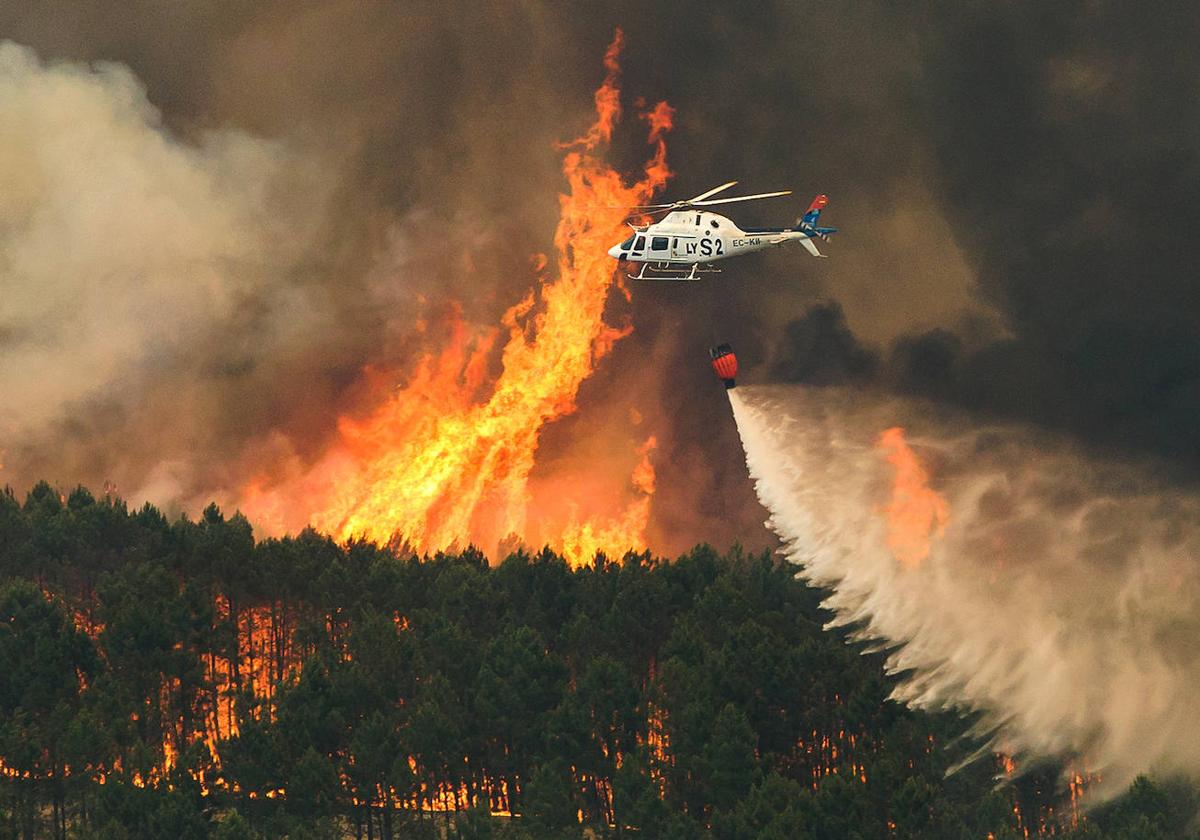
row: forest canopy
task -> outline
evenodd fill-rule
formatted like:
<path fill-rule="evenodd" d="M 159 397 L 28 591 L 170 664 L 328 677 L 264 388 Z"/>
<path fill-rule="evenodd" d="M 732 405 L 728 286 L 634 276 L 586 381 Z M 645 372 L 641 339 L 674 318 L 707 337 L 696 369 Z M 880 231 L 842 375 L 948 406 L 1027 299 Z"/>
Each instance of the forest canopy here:
<path fill-rule="evenodd" d="M 979 748 L 959 716 L 916 713 L 891 701 L 882 655 L 865 653 L 827 625 L 821 597 L 776 556 L 699 546 L 672 561 L 635 553 L 574 569 L 550 550 L 490 559 L 474 549 L 423 557 L 367 542 L 341 544 L 311 530 L 285 539 L 256 540 L 248 520 L 210 506 L 195 522 L 78 488 L 66 495 L 42 482 L 20 501 L 10 489 L 0 493 L 0 838 L 323 837 L 581 837 L 586 828 L 596 835 L 680 838 L 1008 838 L 1042 834 L 1075 838 L 1173 838 L 1187 836 L 1196 813 L 1197 792 L 1185 782 L 1139 780 L 1124 798 L 1100 810 L 1085 811 L 1087 778 L 1063 788 L 1058 764 L 1021 768 L 990 754 L 948 773 Z"/>

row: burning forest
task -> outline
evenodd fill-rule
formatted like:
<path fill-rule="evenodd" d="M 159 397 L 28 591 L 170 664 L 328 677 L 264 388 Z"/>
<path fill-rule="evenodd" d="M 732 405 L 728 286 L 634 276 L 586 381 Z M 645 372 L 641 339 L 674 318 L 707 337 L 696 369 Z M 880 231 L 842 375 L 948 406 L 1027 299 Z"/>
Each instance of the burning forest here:
<path fill-rule="evenodd" d="M 250 836 L 289 834 L 304 826 L 323 835 L 399 836 L 446 831 L 465 837 L 489 820 L 539 838 L 586 826 L 633 827 L 660 836 L 745 837 L 764 829 L 763 809 L 783 808 L 770 819 L 790 830 L 836 831 L 848 802 L 879 837 L 902 831 L 1055 832 L 1059 803 L 1046 772 L 995 791 L 993 762 L 975 762 L 943 790 L 943 775 L 968 753 L 956 716 L 926 716 L 889 701 L 879 655 L 866 656 L 826 630 L 819 600 L 779 558 L 699 548 L 669 563 L 638 553 L 577 568 L 552 551 L 513 554 L 495 567 L 477 552 L 418 557 L 363 542 L 341 544 L 316 532 L 255 542 L 248 522 L 210 507 L 198 521 L 169 522 L 152 507 L 132 511 L 117 499 L 97 499 L 81 488 L 64 500 L 43 484 L 23 501 L 0 495 L 5 584 L 0 593 L 0 650 L 6 669 L 0 795 L 11 830 L 36 835 L 123 829 L 142 837 L 164 825 L 186 837 L 234 828 Z M 223 815 L 219 829 L 192 802 Z"/>
<path fill-rule="evenodd" d="M 1193 22 L 1166 8 L 935 4 L 922 12 L 864 3 L 814 16 L 783 2 L 701 10 L 693 4 L 403 3 L 134 4 L 120 9 L 16 0 L 0 5 L 0 838 L 148 838 L 794 838 L 810 840 L 1195 838 L 1200 810 L 1196 685 L 1200 337 L 1192 240 L 1177 233 L 1199 204 Z"/>

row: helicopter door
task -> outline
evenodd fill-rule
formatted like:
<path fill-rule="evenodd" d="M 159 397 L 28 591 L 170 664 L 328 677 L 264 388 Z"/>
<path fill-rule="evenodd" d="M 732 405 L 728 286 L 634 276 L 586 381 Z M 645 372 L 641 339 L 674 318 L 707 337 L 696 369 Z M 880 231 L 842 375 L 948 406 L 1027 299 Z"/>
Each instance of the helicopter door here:
<path fill-rule="evenodd" d="M 640 234 L 638 234 L 633 244 L 629 257 L 632 260 L 637 260 L 642 258 L 645 249 L 646 237 Z"/>
<path fill-rule="evenodd" d="M 671 243 L 671 258 L 677 260 L 693 260 L 698 253 L 697 238 L 693 236 L 673 236 Z"/>

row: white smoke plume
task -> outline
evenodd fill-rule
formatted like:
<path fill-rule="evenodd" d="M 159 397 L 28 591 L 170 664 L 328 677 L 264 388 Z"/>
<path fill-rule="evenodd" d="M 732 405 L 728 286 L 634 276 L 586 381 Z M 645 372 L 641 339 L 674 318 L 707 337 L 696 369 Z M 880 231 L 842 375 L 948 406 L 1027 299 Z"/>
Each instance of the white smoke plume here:
<path fill-rule="evenodd" d="M 976 426 L 925 404 L 832 388 L 741 387 L 729 394 L 758 496 L 771 514 L 768 524 L 785 542 L 784 552 L 808 580 L 833 592 L 827 602 L 839 624 L 856 624 L 860 636 L 893 647 L 888 668 L 903 675 L 894 696 L 914 707 L 978 712 L 993 747 L 1020 757 L 1065 757 L 1100 778 L 1090 789 L 1094 802 L 1120 792 L 1140 773 L 1200 775 L 1200 499 L 1159 479 L 1151 465 L 1108 461 L 1027 427 Z M 908 442 L 949 512 L 943 531 L 929 522 L 929 556 L 905 563 L 889 547 L 886 509 L 891 502 L 896 471 L 878 445 L 882 431 L 903 426 Z"/>
<path fill-rule="evenodd" d="M 74 482 L 118 478 L 126 492 L 168 502 L 185 492 L 193 458 L 204 461 L 224 434 L 216 406 L 236 404 L 238 387 L 248 396 L 260 382 L 278 380 L 260 369 L 264 357 L 300 352 L 323 321 L 322 300 L 304 282 L 303 270 L 322 218 L 330 180 L 306 154 L 235 131 L 211 131 L 189 142 L 171 135 L 129 68 L 113 63 L 44 63 L 30 49 L 5 41 L 0 44 L 0 446 L 10 475 Z"/>

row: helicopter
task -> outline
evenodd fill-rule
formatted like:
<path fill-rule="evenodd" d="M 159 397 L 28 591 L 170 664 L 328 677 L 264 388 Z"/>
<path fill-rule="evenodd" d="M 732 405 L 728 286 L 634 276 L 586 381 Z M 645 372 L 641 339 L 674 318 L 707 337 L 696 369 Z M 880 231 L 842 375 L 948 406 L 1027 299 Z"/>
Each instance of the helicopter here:
<path fill-rule="evenodd" d="M 643 205 L 627 208 L 653 216 L 665 211 L 665 216 L 657 222 L 631 227 L 634 233 L 623 242 L 609 249 L 608 254 L 620 263 L 639 263 L 640 272 L 628 275 L 633 280 L 699 280 L 701 275 L 721 272 L 714 262 L 794 241 L 800 242 L 812 256 L 822 257 L 813 240 L 827 240 L 838 229 L 817 226 L 821 211 L 829 202 L 825 194 L 816 196 L 803 216 L 790 228 L 741 228 L 726 216 L 700 209 L 708 206 L 789 195 L 789 190 L 717 199 L 711 197 L 734 186 L 738 181 L 731 181 L 686 200 L 667 204 Z"/>

